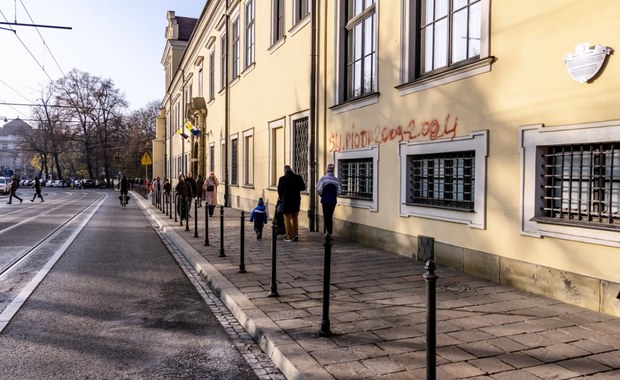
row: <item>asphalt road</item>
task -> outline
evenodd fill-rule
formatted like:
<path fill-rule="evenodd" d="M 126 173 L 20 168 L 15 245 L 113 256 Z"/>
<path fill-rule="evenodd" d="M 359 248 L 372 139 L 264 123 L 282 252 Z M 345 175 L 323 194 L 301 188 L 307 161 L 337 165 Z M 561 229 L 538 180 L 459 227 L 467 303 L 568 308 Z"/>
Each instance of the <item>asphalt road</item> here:
<path fill-rule="evenodd" d="M 121 209 L 116 192 L 108 190 L 105 201 L 21 308 L 0 334 L 0 379 L 254 379 L 258 378 L 231 341 L 223 328 L 186 277 L 136 204 L 131 202 L 126 210 Z"/>

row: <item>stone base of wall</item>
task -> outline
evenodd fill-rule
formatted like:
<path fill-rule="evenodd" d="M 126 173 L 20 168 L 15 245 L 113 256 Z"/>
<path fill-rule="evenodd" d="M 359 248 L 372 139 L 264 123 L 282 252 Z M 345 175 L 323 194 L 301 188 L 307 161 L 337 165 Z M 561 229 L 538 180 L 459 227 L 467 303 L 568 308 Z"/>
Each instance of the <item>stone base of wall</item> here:
<path fill-rule="evenodd" d="M 592 310 L 620 317 L 620 284 L 522 261 L 434 241 L 435 262 L 439 265 L 484 279 Z M 344 238 L 354 240 L 366 245 L 379 248 L 418 260 L 425 260 L 429 248 L 421 246 L 417 237 L 339 220 L 334 220 L 334 233 Z"/>

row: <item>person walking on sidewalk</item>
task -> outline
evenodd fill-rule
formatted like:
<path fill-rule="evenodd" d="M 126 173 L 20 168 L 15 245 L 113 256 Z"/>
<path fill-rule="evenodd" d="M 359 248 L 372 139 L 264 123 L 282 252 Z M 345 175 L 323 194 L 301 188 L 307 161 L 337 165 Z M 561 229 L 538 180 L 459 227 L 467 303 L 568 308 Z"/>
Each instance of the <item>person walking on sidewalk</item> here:
<path fill-rule="evenodd" d="M 205 204 L 208 208 L 209 216 L 212 218 L 215 207 L 217 204 L 217 187 L 220 183 L 212 170 L 209 175 L 204 182 L 203 188 L 205 193 Z"/>
<path fill-rule="evenodd" d="M 316 187 L 316 190 L 321 198 L 322 207 L 324 219 L 324 224 L 326 232 L 325 235 L 328 240 L 333 240 L 332 234 L 333 230 L 333 216 L 337 203 L 337 196 L 342 194 L 342 185 L 340 180 L 334 174 L 334 164 L 328 164 L 326 170 L 326 174 L 318 180 Z"/>
<path fill-rule="evenodd" d="M 12 203 L 12 199 L 13 197 L 19 200 L 21 205 L 23 199 L 17 196 L 17 190 L 19 186 L 19 183 L 16 176 L 13 176 L 12 179 L 10 191 L 9 200 L 6 204 L 10 204 Z"/>
<path fill-rule="evenodd" d="M 261 241 L 262 237 L 262 233 L 264 225 L 268 223 L 268 214 L 262 196 L 258 201 L 257 205 L 251 212 L 249 221 L 254 223 L 254 230 L 256 234 L 256 238 Z"/>
<path fill-rule="evenodd" d="M 31 201 L 33 203 L 37 196 L 41 199 L 41 202 L 44 202 L 44 200 L 41 193 L 41 185 L 39 177 L 37 176 L 35 179 L 35 181 L 32 187 L 34 188 L 35 192 L 32 200 Z"/>
<path fill-rule="evenodd" d="M 298 216 L 300 209 L 301 198 L 300 193 L 306 189 L 306 184 L 301 176 L 293 172 L 289 165 L 285 165 L 284 170 L 285 174 L 279 178 L 277 190 L 278 191 L 278 195 L 282 202 L 283 211 L 285 222 L 285 226 L 286 234 L 285 241 L 298 241 Z"/>

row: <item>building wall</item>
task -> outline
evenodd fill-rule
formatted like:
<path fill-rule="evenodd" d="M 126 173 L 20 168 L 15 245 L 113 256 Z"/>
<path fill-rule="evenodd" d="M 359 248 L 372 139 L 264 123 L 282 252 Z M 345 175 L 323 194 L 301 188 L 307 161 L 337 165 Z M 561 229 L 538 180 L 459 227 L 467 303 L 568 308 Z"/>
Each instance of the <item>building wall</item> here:
<path fill-rule="evenodd" d="M 482 10 L 481 60 L 425 78 L 413 78 L 406 69 L 413 44 L 409 31 L 413 22 L 409 1 L 377 1 L 375 6 L 377 67 L 377 92 L 346 102 L 338 92 L 343 81 L 342 6 L 340 1 L 319 2 L 318 54 L 317 173 L 322 176 L 325 164 L 370 156 L 374 161 L 372 200 L 362 201 L 342 197 L 335 213 L 335 235 L 352 238 L 418 259 L 418 237 L 434 237 L 437 263 L 493 280 L 611 314 L 619 314 L 616 296 L 620 287 L 616 268 L 620 267 L 619 234 L 614 227 L 603 230 L 581 225 L 558 226 L 531 220 L 532 213 L 538 213 L 537 174 L 540 170 L 538 145 L 620 141 L 620 113 L 616 106 L 620 80 L 620 68 L 613 53 L 597 77 L 585 84 L 571 79 L 564 65 L 564 57 L 582 42 L 616 48 L 620 43 L 615 25 L 620 16 L 620 6 L 614 0 L 580 0 L 520 1 L 517 10 L 513 2 L 483 0 L 479 3 Z M 272 184 L 282 170 L 278 165 L 292 160 L 291 121 L 297 115 L 306 115 L 310 107 L 310 50 L 311 26 L 307 19 L 294 28 L 290 10 L 286 10 L 285 40 L 271 44 L 271 2 L 259 2 L 256 7 L 256 62 L 229 85 L 229 134 L 225 136 L 226 114 L 225 92 L 219 92 L 219 52 L 223 9 L 222 2 L 209 2 L 198 27 L 200 32 L 196 41 L 190 41 L 181 68 L 192 73 L 197 54 L 204 56 L 203 70 L 207 70 L 209 51 L 216 49 L 216 95 L 207 105 L 205 146 L 215 143 L 215 170 L 222 181 L 222 140 L 252 135 L 251 184 L 241 183 L 246 167 L 240 165 L 240 185 L 230 187 L 230 206 L 249 209 L 261 195 L 272 207 L 277 197 Z M 407 155 L 463 150 L 475 150 L 475 207 L 471 213 L 408 204 Z M 272 146 L 274 127 L 282 126 L 284 147 L 274 154 Z M 302 214 L 309 208 L 311 194 L 302 196 Z M 244 2 L 239 2 L 238 15 L 244 20 Z M 244 149 L 240 143 L 240 163 Z"/>

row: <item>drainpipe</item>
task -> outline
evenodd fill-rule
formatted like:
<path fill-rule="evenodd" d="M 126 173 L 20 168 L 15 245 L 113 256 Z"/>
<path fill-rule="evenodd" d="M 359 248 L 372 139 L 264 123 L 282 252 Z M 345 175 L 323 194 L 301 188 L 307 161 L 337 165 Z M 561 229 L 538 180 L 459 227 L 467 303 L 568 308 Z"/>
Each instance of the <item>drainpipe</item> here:
<path fill-rule="evenodd" d="M 230 195 L 229 166 L 229 143 L 230 121 L 230 105 L 229 82 L 230 70 L 229 63 L 230 45 L 229 24 L 230 20 L 229 15 L 229 0 L 226 0 L 225 18 L 226 42 L 226 47 L 225 64 L 226 68 L 225 85 L 225 132 L 224 134 L 225 138 L 224 151 L 225 149 L 224 158 L 224 174 L 225 178 L 224 193 L 224 207 L 230 207 L 229 199 Z"/>
<path fill-rule="evenodd" d="M 317 196 L 315 189 L 317 180 L 317 173 L 316 150 L 318 138 L 318 131 L 317 122 L 318 118 L 317 111 L 318 110 L 316 97 L 317 89 L 317 49 L 318 18 L 319 0 L 311 1 L 312 6 L 311 13 L 311 53 L 310 58 L 311 62 L 310 79 L 310 142 L 309 152 L 310 172 L 309 197 L 309 208 L 308 212 L 309 222 L 309 231 L 317 231 Z"/>

